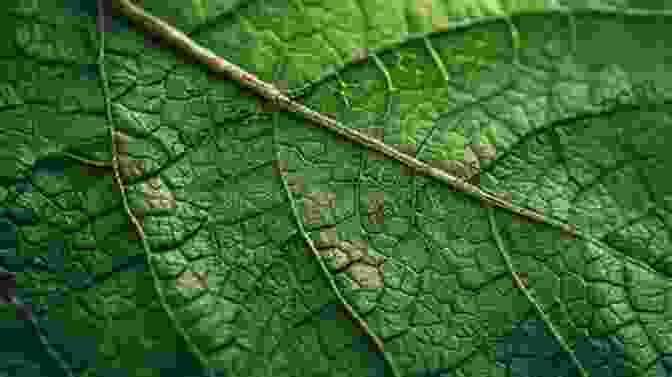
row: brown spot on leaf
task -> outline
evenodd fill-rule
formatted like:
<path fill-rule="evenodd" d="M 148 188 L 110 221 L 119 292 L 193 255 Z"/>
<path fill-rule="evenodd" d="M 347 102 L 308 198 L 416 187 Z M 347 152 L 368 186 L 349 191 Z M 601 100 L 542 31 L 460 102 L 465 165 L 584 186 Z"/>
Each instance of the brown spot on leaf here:
<path fill-rule="evenodd" d="M 337 230 L 335 226 L 331 226 L 320 230 L 318 240 L 314 243 L 317 249 L 334 247 L 338 246 L 338 235 Z"/>
<path fill-rule="evenodd" d="M 312 225 L 320 224 L 322 209 L 335 208 L 335 204 L 336 194 L 332 192 L 313 192 L 305 194 L 304 209 L 304 218 L 306 219 L 306 223 Z"/>
<path fill-rule="evenodd" d="M 288 186 L 290 191 L 294 193 L 299 193 L 303 192 L 304 182 L 302 177 L 298 176 L 287 176 L 286 178 Z"/>
<path fill-rule="evenodd" d="M 273 169 L 274 173 L 278 176 L 284 176 L 290 191 L 294 193 L 299 193 L 303 191 L 303 178 L 299 176 L 291 175 L 287 174 L 288 168 L 288 162 L 285 160 L 273 160 Z"/>
<path fill-rule="evenodd" d="M 288 162 L 285 160 L 274 160 L 273 163 L 273 167 L 275 174 L 279 176 L 284 173 L 287 172 L 288 168 Z"/>
<path fill-rule="evenodd" d="M 368 210 L 367 210 L 369 222 L 372 224 L 382 224 L 384 221 L 384 208 L 385 196 L 384 192 L 380 191 L 374 191 L 368 193 Z"/>
<path fill-rule="evenodd" d="M 176 206 L 176 202 L 174 196 L 170 191 L 162 189 L 162 183 L 160 177 L 156 176 L 148 179 L 143 185 L 145 202 L 150 209 L 174 209 Z"/>
<path fill-rule="evenodd" d="M 323 208 L 335 208 L 336 204 L 335 200 L 337 195 L 333 192 L 321 192 L 317 191 L 319 192 L 314 192 L 306 194 L 306 198 L 307 197 L 319 206 Z"/>
<path fill-rule="evenodd" d="M 377 267 L 381 265 L 384 261 L 383 257 L 374 255 L 370 255 L 368 249 L 368 242 L 365 240 L 352 240 L 348 241 L 343 241 L 339 243 L 339 248 L 343 251 L 347 253 L 351 262 L 361 262 L 373 266 Z"/>
<path fill-rule="evenodd" d="M 344 269 L 351 276 L 355 283 L 354 289 L 363 288 L 380 288 L 382 285 L 382 275 L 380 271 L 380 267 L 384 261 L 383 257 L 369 254 L 367 241 L 363 240 L 337 241 L 335 233 L 335 227 L 331 227 L 327 233 L 320 234 L 326 238 L 318 242 L 323 248 L 319 251 L 322 256 L 329 257 L 331 262 L 331 268 L 335 270 L 340 270 Z"/>
<path fill-rule="evenodd" d="M 480 185 L 481 160 L 490 159 L 494 158 L 494 150 L 491 145 L 471 144 L 465 146 L 463 159 L 459 160 L 443 160 L 433 159 L 429 161 L 430 165 L 447 173 L 465 180 L 474 185 Z"/>
<path fill-rule="evenodd" d="M 353 241 L 341 243 L 341 250 L 346 251 L 349 255 L 351 264 L 346 270 L 352 278 L 358 285 L 353 288 L 382 288 L 383 284 L 382 274 L 380 270 L 380 267 L 384 261 L 382 257 L 370 255 L 368 251 L 368 243 L 363 240 L 353 240 Z"/>
<path fill-rule="evenodd" d="M 140 160 L 134 160 L 128 157 L 129 149 L 130 137 L 122 131 L 116 130 L 113 135 L 113 139 L 115 144 L 115 148 L 117 153 L 117 158 L 119 166 L 119 172 L 123 182 L 128 182 L 133 177 L 141 177 L 144 173 L 144 161 Z"/>
<path fill-rule="evenodd" d="M 383 288 L 383 282 L 381 274 L 378 268 L 375 267 L 368 264 L 356 262 L 351 265 L 347 270 L 350 275 L 357 284 L 359 286 L 354 288 Z"/>
<path fill-rule="evenodd" d="M 367 254 L 368 246 L 367 242 L 363 240 L 354 240 L 350 241 L 344 241 L 339 245 L 342 250 L 347 253 L 350 261 L 357 261 L 361 260 Z"/>
<path fill-rule="evenodd" d="M 576 226 L 573 224 L 566 224 L 566 227 L 563 227 L 560 234 L 561 239 L 566 240 L 572 240 L 576 238 Z"/>
<path fill-rule="evenodd" d="M 192 289 L 198 289 L 198 288 L 202 289 L 207 288 L 207 283 L 203 275 L 197 272 L 190 271 L 186 270 L 180 275 L 177 280 L 177 285 L 181 287 Z"/>
<path fill-rule="evenodd" d="M 362 48 L 356 48 L 352 50 L 352 56 L 353 62 L 361 62 L 367 59 L 369 55 L 369 53 L 368 48 L 364 47 L 360 47 Z"/>
<path fill-rule="evenodd" d="M 470 148 L 480 160 L 493 160 L 496 156 L 496 149 L 495 145 L 489 144 L 470 144 L 469 146 Z"/>
<path fill-rule="evenodd" d="M 325 257 L 330 259 L 332 264 L 331 267 L 336 270 L 339 270 L 347 266 L 350 261 L 348 255 L 343 251 L 337 248 L 330 248 L 319 251 L 321 252 L 319 253 Z"/>
<path fill-rule="evenodd" d="M 480 162 L 478 157 L 474 151 L 471 145 L 466 145 L 464 151 L 464 158 L 463 160 L 466 166 L 469 170 L 468 172 L 469 176 L 473 176 L 474 174 L 478 174 L 480 171 Z"/>
<path fill-rule="evenodd" d="M 144 172 L 144 160 L 132 160 L 125 156 L 119 156 L 119 167 L 121 179 L 125 182 L 129 182 L 130 178 L 143 176 Z"/>

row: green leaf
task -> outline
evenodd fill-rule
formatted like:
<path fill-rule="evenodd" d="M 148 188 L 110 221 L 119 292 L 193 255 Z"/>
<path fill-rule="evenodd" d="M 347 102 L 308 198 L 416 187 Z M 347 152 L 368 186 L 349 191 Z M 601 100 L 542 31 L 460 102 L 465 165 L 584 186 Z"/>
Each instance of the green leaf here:
<path fill-rule="evenodd" d="M 283 112 L 226 77 L 208 73 L 206 68 L 136 25 L 131 29 L 117 19 L 117 27 L 96 29 L 96 9 L 86 2 L 12 1 L 0 13 L 5 30 L 0 86 L 0 308 L 8 338 L 26 338 L 25 346 L 9 342 L 0 349 L 0 375 L 109 376 L 539 376 L 553 370 L 559 376 L 670 376 L 672 361 L 672 185 L 667 178 L 672 162 L 666 144 L 672 137 L 669 21 L 669 2 L 582 1 L 251 2 L 219 1 L 142 1 L 143 8 L 187 33 L 193 40 L 287 92 L 292 98 L 407 155 L 396 158 L 310 122 L 297 113 Z M 125 191 L 122 197 L 111 163 L 113 142 Z M 447 173 L 470 183 L 451 186 Z M 104 71 L 97 65 L 102 36 Z M 139 232 L 124 205 L 143 228 Z"/>

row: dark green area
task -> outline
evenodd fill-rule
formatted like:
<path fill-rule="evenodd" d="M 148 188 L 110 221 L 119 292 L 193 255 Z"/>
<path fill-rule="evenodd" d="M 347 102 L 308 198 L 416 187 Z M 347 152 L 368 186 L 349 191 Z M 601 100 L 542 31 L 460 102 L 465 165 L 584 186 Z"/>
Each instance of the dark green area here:
<path fill-rule="evenodd" d="M 579 376 L 578 371 L 568 355 L 562 349 L 556 338 L 551 335 L 543 322 L 534 320 L 517 323 L 509 334 L 497 340 L 496 358 L 499 365 L 506 369 L 509 376 L 514 377 L 543 377 L 551 375 L 557 377 L 574 377 Z M 574 351 L 583 368 L 587 370 L 591 377 L 625 377 L 625 356 L 623 343 L 615 336 L 607 337 L 583 337 L 578 340 Z"/>

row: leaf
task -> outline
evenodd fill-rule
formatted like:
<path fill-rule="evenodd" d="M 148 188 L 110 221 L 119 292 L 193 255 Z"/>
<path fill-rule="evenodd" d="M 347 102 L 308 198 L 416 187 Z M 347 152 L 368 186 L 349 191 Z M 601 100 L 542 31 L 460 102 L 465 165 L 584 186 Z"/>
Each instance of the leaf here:
<path fill-rule="evenodd" d="M 608 7 L 612 2 L 557 1 L 365 2 L 360 3 L 191 1 L 172 2 L 144 0 L 142 7 L 250 73 L 227 78 L 210 72 L 193 57 L 107 6 L 97 9 L 84 2 L 10 2 L 0 14 L 9 34 L 3 47 L 0 191 L 0 254 L 3 339 L 27 339 L 26 346 L 8 342 L 0 352 L 0 375 L 115 376 L 548 376 L 549 369 L 563 376 L 668 376 L 672 367 L 670 218 L 672 189 L 666 174 L 672 164 L 665 142 L 671 138 L 668 25 L 671 15 L 663 3 Z M 334 119 L 328 128 L 257 95 L 242 81 L 255 79 L 275 84 L 290 98 Z"/>

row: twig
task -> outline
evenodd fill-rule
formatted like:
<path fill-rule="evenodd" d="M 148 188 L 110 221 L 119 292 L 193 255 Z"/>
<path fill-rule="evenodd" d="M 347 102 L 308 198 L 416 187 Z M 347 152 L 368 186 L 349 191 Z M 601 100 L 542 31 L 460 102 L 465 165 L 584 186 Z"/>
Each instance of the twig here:
<path fill-rule="evenodd" d="M 226 74 L 241 85 L 275 104 L 282 109 L 298 114 L 318 125 L 336 133 L 350 140 L 370 148 L 402 163 L 422 174 L 438 179 L 456 189 L 480 200 L 505 209 L 527 218 L 556 227 L 569 234 L 576 235 L 576 230 L 572 226 L 550 218 L 532 210 L 516 206 L 510 202 L 482 190 L 478 187 L 467 182 L 442 170 L 435 168 L 376 139 L 354 129 L 346 127 L 339 122 L 311 109 L 306 106 L 291 99 L 274 86 L 259 79 L 254 75 L 246 71 L 216 54 L 209 49 L 198 44 L 185 34 L 174 27 L 147 12 L 133 3 L 129 0 L 115 0 L 120 12 L 152 33 L 175 45 L 178 49 L 192 56 L 201 63 L 209 67 L 213 72 Z"/>

